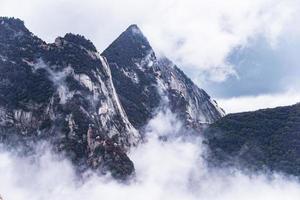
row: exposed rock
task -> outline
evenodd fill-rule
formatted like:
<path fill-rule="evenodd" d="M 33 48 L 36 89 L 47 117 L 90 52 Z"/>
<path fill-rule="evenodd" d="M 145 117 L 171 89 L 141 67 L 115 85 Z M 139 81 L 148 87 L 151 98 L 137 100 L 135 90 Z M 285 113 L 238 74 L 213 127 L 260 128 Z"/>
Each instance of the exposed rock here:
<path fill-rule="evenodd" d="M 168 97 L 168 102 L 172 110 L 185 122 L 187 126 L 196 128 L 200 127 L 204 124 L 209 124 L 224 116 L 224 111 L 218 107 L 215 101 L 211 99 L 209 95 L 204 90 L 200 89 L 175 65 L 168 59 L 164 57 L 157 57 L 148 41 L 136 25 L 132 25 L 124 32 L 102 53 L 107 59 L 111 67 L 113 81 L 122 103 L 131 123 L 137 128 L 143 127 L 152 117 L 158 107 L 163 103 L 162 96 Z"/>
<path fill-rule="evenodd" d="M 22 154 L 31 152 L 37 141 L 46 140 L 51 143 L 55 151 L 65 153 L 67 157 L 71 159 L 80 172 L 91 167 L 102 174 L 109 172 L 116 178 L 125 179 L 134 173 L 134 165 L 126 154 L 131 146 L 137 145 L 141 138 L 139 132 L 151 117 L 162 102 L 162 96 L 168 97 L 171 109 L 189 126 L 196 129 L 204 124 L 213 122 L 221 117 L 223 113 L 205 92 L 200 89 L 177 68 L 172 62 L 165 58 L 157 58 L 147 40 L 136 25 L 130 26 L 101 56 L 97 51 L 94 45 L 88 40 L 82 36 L 69 33 L 62 37 L 58 37 L 53 44 L 48 44 L 32 34 L 19 19 L 1 17 L 0 22 L 0 141 L 14 149 L 19 146 L 25 147 Z"/>
<path fill-rule="evenodd" d="M 129 122 L 116 93 L 112 80 L 109 66 L 104 58 L 98 54 L 93 44 L 82 36 L 70 34 L 56 40 L 55 44 L 46 44 L 24 28 L 20 20 L 1 18 L 4 23 L 0 23 L 0 54 L 4 59 L 0 59 L 0 137 L 1 141 L 12 146 L 19 144 L 29 146 L 33 142 L 44 138 L 53 144 L 54 150 L 65 153 L 78 166 L 84 169 L 90 160 L 88 147 L 87 132 L 91 123 L 94 127 L 94 136 L 100 136 L 108 140 L 113 137 L 120 147 L 114 154 L 120 154 L 124 166 L 129 168 L 123 176 L 129 175 L 134 169 L 132 163 L 126 155 L 126 151 L 131 146 L 137 144 L 140 137 L 137 130 Z M 106 160 L 98 164 L 105 167 L 107 163 L 117 166 L 120 161 L 114 160 L 110 161 Z M 99 154 L 93 154 L 93 158 L 109 155 L 111 151 L 105 151 L 103 155 Z M 122 171 L 118 172 L 118 167 L 113 174 L 118 174 L 118 178 L 122 176 Z M 12 38 L 14 32 L 18 33 Z"/>

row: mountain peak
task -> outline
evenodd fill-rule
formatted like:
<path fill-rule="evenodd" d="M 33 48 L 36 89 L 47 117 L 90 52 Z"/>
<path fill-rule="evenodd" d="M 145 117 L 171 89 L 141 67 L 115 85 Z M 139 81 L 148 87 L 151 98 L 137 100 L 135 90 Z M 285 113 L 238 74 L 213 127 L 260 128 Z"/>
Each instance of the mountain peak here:
<path fill-rule="evenodd" d="M 56 44 L 60 44 L 62 40 L 64 40 L 68 42 L 72 43 L 76 45 L 79 45 L 83 47 L 88 50 L 95 52 L 97 52 L 97 50 L 93 43 L 88 39 L 83 36 L 78 34 L 68 33 L 62 38 L 60 37 L 56 38 L 55 42 Z"/>
<path fill-rule="evenodd" d="M 17 18 L 11 17 L 0 17 L 0 24 L 5 24 L 12 25 L 20 27 L 25 27 L 24 24 L 25 23 L 21 20 Z"/>
<path fill-rule="evenodd" d="M 2 31 L 5 30 L 16 33 L 17 32 L 24 32 L 29 33 L 29 31 L 25 26 L 23 21 L 17 18 L 9 17 L 0 17 L 0 27 L 4 28 L 2 30 Z"/>
<path fill-rule="evenodd" d="M 126 30 L 125 32 L 132 32 L 134 34 L 139 34 L 143 35 L 142 31 L 141 30 L 138 26 L 137 24 L 131 24 Z"/>
<path fill-rule="evenodd" d="M 120 57 L 120 60 L 129 59 L 127 58 L 139 59 L 143 58 L 147 55 L 153 51 L 152 48 L 147 39 L 144 35 L 140 29 L 136 24 L 132 24 L 114 41 L 109 46 L 103 53 L 104 56 L 109 54 L 110 55 L 116 55 Z M 125 57 L 124 59 L 122 56 L 123 54 Z"/>

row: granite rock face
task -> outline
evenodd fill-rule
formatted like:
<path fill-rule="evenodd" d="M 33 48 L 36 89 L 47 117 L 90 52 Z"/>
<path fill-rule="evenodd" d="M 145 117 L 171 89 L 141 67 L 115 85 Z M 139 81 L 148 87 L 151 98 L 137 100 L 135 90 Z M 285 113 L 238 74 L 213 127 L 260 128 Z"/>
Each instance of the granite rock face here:
<path fill-rule="evenodd" d="M 142 129 L 166 97 L 168 103 L 171 108 L 187 125 L 196 129 L 202 124 L 211 123 L 223 116 L 223 112 L 209 96 L 189 79 L 170 61 L 166 58 L 157 58 L 149 43 L 135 24 L 131 26 L 100 55 L 92 42 L 82 36 L 69 33 L 62 37 L 58 37 L 54 43 L 48 44 L 30 32 L 19 19 L 0 17 L 0 141 L 12 149 L 18 146 L 24 147 L 23 153 L 30 153 L 37 142 L 45 140 L 52 144 L 54 151 L 61 152 L 71 159 L 80 172 L 90 168 L 102 174 L 109 172 L 116 178 L 124 179 L 134 173 L 134 165 L 127 155 L 128 150 L 139 143 Z"/>
<path fill-rule="evenodd" d="M 13 145 L 21 143 L 28 145 L 44 138 L 54 144 L 55 150 L 65 152 L 78 167 L 86 168 L 91 159 L 98 159 L 97 166 L 93 163 L 94 168 L 106 163 L 99 160 L 103 153 L 96 153 L 94 147 L 88 145 L 88 139 L 93 140 L 97 137 L 106 142 L 105 149 L 111 143 L 119 144 L 105 153 L 105 157 L 114 157 L 119 154 L 120 160 L 114 159 L 109 162 L 116 166 L 120 163 L 130 169 L 124 170 L 124 176 L 132 173 L 134 169 L 132 163 L 126 155 L 126 151 L 131 145 L 136 145 L 139 140 L 138 131 L 131 125 L 121 105 L 113 84 L 110 69 L 104 57 L 100 56 L 93 44 L 82 36 L 67 33 L 65 37 L 57 38 L 53 44 L 47 44 L 29 32 L 21 20 L 8 18 L 0 18 L 0 81 L 0 138 L 2 142 Z M 93 130 L 94 134 L 87 139 L 89 125 Z M 114 170 L 114 174 L 120 176 L 123 172 L 119 168 Z"/>
<path fill-rule="evenodd" d="M 155 111 L 162 103 L 167 103 L 170 107 L 172 112 L 176 113 L 186 125 L 194 128 L 202 125 L 211 123 L 224 116 L 224 112 L 210 96 L 203 90 L 199 88 L 174 64 L 167 57 L 158 57 L 141 31 L 136 25 L 132 25 L 127 29 L 101 54 L 106 57 L 111 68 L 113 80 L 115 86 L 121 102 L 128 116 L 130 122 L 138 129 L 142 127 L 152 118 Z M 166 97 L 167 102 L 164 102 L 164 97 Z"/>

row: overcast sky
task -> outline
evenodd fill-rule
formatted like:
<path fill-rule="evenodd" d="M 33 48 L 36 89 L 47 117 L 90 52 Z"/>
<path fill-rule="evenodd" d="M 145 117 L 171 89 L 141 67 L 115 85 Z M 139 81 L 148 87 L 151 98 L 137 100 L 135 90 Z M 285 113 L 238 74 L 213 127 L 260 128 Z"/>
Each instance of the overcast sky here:
<path fill-rule="evenodd" d="M 18 17 L 25 21 L 26 26 L 34 33 L 48 42 L 53 42 L 57 36 L 63 36 L 66 32 L 80 33 L 93 41 L 100 52 L 131 24 L 138 24 L 156 51 L 164 54 L 170 58 L 176 63 L 201 87 L 208 91 L 210 95 L 218 100 L 220 105 L 228 112 L 235 112 L 295 103 L 300 101 L 300 83 L 299 79 L 300 69 L 298 64 L 300 48 L 300 0 L 230 0 L 226 1 L 208 0 L 149 0 L 145 1 L 137 0 L 112 0 L 108 1 L 100 0 L 42 0 L 29 0 L 25 1 L 11 0 L 0 0 L 0 15 Z"/>

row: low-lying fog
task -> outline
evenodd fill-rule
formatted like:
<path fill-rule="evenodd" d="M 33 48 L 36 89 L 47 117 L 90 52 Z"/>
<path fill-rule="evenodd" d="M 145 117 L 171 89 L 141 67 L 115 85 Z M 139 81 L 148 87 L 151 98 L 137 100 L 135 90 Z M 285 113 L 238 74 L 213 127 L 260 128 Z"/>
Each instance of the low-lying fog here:
<path fill-rule="evenodd" d="M 176 135 L 180 130 L 180 124 L 170 112 L 166 111 L 161 111 L 154 119 L 150 121 L 147 130 L 147 141 L 137 148 L 132 150 L 129 156 L 135 164 L 136 172 L 136 179 L 127 184 L 119 183 L 108 176 L 104 177 L 99 177 L 95 175 L 91 175 L 83 181 L 79 181 L 74 172 L 70 163 L 65 159 L 51 153 L 44 148 L 40 148 L 40 154 L 30 158 L 19 158 L 2 149 L 0 153 L 0 193 L 4 200 L 98 200 L 115 200 L 120 199 L 129 200 L 156 200 L 160 199 L 167 200 L 235 200 L 299 200 L 300 194 L 300 184 L 296 181 L 279 175 L 275 175 L 271 178 L 263 175 L 246 175 L 239 171 L 227 170 L 214 170 L 208 168 L 203 157 L 206 153 L 205 147 L 201 143 L 201 138 L 195 138 L 187 140 L 176 137 L 167 141 L 168 142 L 157 139 L 161 136 L 168 135 Z"/>

